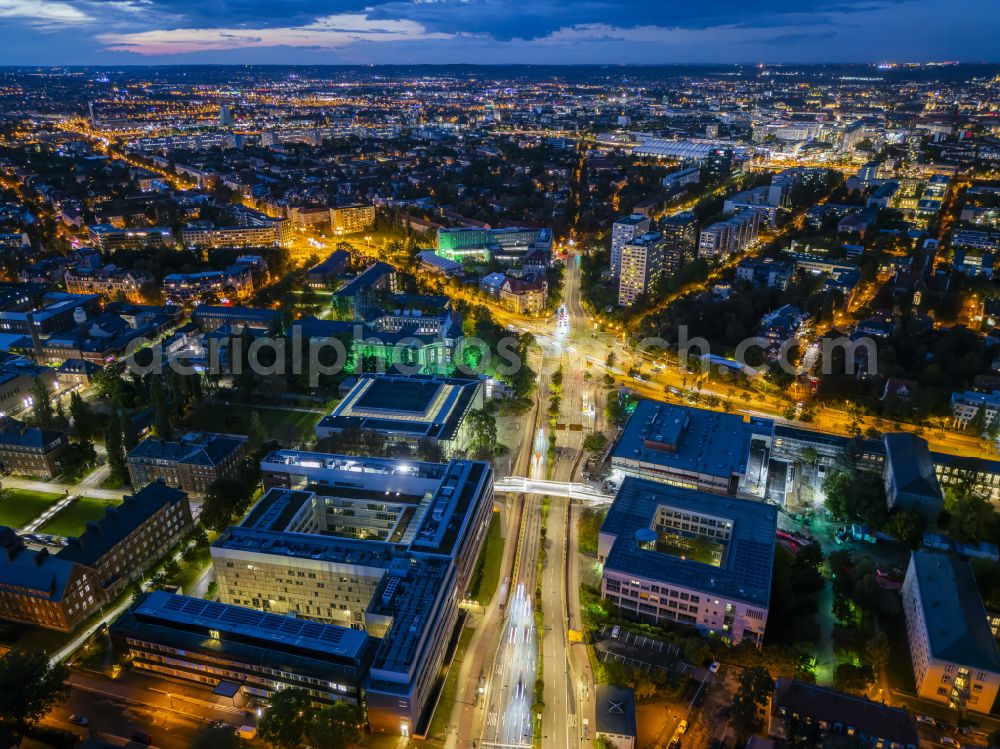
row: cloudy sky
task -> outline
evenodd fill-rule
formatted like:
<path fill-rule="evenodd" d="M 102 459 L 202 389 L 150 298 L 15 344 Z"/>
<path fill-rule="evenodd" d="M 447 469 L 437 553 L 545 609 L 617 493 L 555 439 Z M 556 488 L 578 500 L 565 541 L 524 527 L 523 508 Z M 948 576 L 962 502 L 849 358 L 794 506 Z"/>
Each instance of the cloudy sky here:
<path fill-rule="evenodd" d="M 999 61 L 1000 13 L 996 0 L 678 0 L 0 0 L 0 64 L 309 63 L 658 63 L 876 61 Z"/>

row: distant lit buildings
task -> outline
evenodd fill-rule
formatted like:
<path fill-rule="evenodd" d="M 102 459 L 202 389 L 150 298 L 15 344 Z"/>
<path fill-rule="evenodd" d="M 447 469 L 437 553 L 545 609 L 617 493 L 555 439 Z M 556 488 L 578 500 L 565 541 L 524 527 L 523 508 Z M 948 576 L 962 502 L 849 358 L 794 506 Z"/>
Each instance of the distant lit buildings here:
<path fill-rule="evenodd" d="M 437 230 L 437 254 L 449 259 L 461 262 L 465 258 L 484 260 L 495 260 L 504 265 L 517 265 L 529 255 L 538 252 L 542 253 L 547 263 L 551 255 L 553 240 L 551 229 L 517 228 L 462 228 L 442 228 Z"/>
<path fill-rule="evenodd" d="M 699 239 L 698 256 L 710 259 L 727 257 L 744 251 L 757 240 L 760 218 L 760 214 L 755 211 L 744 211 L 722 221 L 716 222 L 701 229 Z"/>
<path fill-rule="evenodd" d="M 0 466 L 5 474 L 32 477 L 47 480 L 51 480 L 62 473 L 60 459 L 68 444 L 67 435 L 62 432 L 31 425 L 5 416 L 0 421 Z"/>
<path fill-rule="evenodd" d="M 109 266 L 101 269 L 72 268 L 66 271 L 64 278 L 67 292 L 78 294 L 99 294 L 109 300 L 114 300 L 120 297 L 134 303 L 144 302 L 143 287 L 153 283 L 153 277 L 145 271 L 121 269 Z"/>
<path fill-rule="evenodd" d="M 329 209 L 329 218 L 332 231 L 339 234 L 349 234 L 358 233 L 369 230 L 375 226 L 375 209 L 374 205 L 357 204 Z"/>
<path fill-rule="evenodd" d="M 176 243 L 170 227 L 120 228 L 106 224 L 88 226 L 88 234 L 91 241 L 97 249 L 109 252 L 117 250 L 136 250 L 176 246 Z"/>
<path fill-rule="evenodd" d="M 546 307 L 548 293 L 548 286 L 546 278 L 540 274 L 535 274 L 522 278 L 511 277 L 501 273 L 492 273 L 483 277 L 480 283 L 480 288 L 499 302 L 501 306 L 516 314 L 527 315 L 539 313 Z"/>
<path fill-rule="evenodd" d="M 621 269 L 622 249 L 624 245 L 631 242 L 649 231 L 651 223 L 648 217 L 636 213 L 619 219 L 612 224 L 610 269 L 613 276 L 618 277 Z"/>
<path fill-rule="evenodd" d="M 669 216 L 659 224 L 663 239 L 663 267 L 666 274 L 671 277 L 676 277 L 681 271 L 686 266 L 696 258 L 699 238 L 697 217 L 692 211 L 687 211 Z"/>
<path fill-rule="evenodd" d="M 660 232 L 648 232 L 622 245 L 618 293 L 618 305 L 623 306 L 632 305 L 641 295 L 650 293 L 663 273 L 664 251 L 664 243 Z"/>

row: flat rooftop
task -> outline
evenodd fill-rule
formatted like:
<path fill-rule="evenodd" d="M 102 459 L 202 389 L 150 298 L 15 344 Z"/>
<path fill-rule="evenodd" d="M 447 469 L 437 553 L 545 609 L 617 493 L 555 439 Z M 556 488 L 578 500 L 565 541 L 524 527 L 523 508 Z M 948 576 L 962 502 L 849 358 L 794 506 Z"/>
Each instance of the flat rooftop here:
<path fill-rule="evenodd" d="M 771 436 L 775 424 L 769 419 L 756 418 L 746 419 L 739 415 L 664 403 L 652 400 L 640 400 L 626 425 L 612 455 L 613 463 L 638 462 L 673 470 L 725 478 L 745 473 L 752 437 L 757 436 Z"/>
<path fill-rule="evenodd" d="M 602 526 L 601 533 L 616 536 L 604 569 L 670 583 L 715 594 L 767 608 L 770 600 L 771 575 L 777 524 L 777 508 L 765 503 L 678 487 L 646 479 L 626 476 Z M 730 522 L 729 537 L 720 567 L 641 547 L 635 541 L 636 530 L 651 528 L 660 505 Z"/>
<path fill-rule="evenodd" d="M 1000 674 L 1000 654 L 987 620 L 985 608 L 979 593 L 971 565 L 965 560 L 933 552 L 917 551 L 912 553 L 911 564 L 914 569 L 918 591 L 927 625 L 931 657 L 961 665 Z"/>
<path fill-rule="evenodd" d="M 480 386 L 479 381 L 422 375 L 388 375 L 367 374 L 359 377 L 358 382 L 332 412 L 318 423 L 318 429 L 342 430 L 355 428 L 443 440 L 452 439 L 458 431 L 463 418 Z"/>

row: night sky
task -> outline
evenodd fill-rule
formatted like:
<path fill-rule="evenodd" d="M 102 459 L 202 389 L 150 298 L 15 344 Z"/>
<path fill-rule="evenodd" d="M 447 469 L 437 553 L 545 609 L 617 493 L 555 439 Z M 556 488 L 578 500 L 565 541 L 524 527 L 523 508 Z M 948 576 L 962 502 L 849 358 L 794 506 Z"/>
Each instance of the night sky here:
<path fill-rule="evenodd" d="M 705 0 L 701 2 L 583 0 L 0 0 L 0 65 L 204 63 L 649 63 L 956 61 L 998 61 L 1000 6 L 997 0 Z"/>

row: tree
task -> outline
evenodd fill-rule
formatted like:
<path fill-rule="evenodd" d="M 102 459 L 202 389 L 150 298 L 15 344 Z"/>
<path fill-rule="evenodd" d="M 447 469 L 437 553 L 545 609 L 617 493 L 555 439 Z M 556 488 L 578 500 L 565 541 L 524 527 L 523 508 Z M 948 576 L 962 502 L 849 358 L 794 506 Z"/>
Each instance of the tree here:
<path fill-rule="evenodd" d="M 599 453 L 603 451 L 607 445 L 608 439 L 602 432 L 595 431 L 587 435 L 583 442 L 584 449 L 592 453 Z"/>
<path fill-rule="evenodd" d="M 865 665 L 855 665 L 851 663 L 841 663 L 836 667 L 834 678 L 834 686 L 839 691 L 856 694 L 864 694 L 874 682 L 874 674 L 871 666 Z"/>
<path fill-rule="evenodd" d="M 948 516 L 947 530 L 951 536 L 963 542 L 976 541 L 990 536 L 996 523 L 996 514 L 989 501 L 973 490 L 959 491 L 949 488 L 945 493 L 944 507 Z"/>
<path fill-rule="evenodd" d="M 492 411 L 486 408 L 470 411 L 468 419 L 470 434 L 470 444 L 473 452 L 477 455 L 483 457 L 492 457 L 495 451 L 497 443 L 497 425 L 495 416 Z"/>
<path fill-rule="evenodd" d="M 896 539 L 914 549 L 919 546 L 926 528 L 926 520 L 923 515 L 912 510 L 900 509 L 892 514 L 886 527 L 886 531 Z"/>
<path fill-rule="evenodd" d="M 94 438 L 95 425 L 92 411 L 88 403 L 81 397 L 79 393 L 74 391 L 71 395 L 70 400 L 70 413 L 75 433 L 81 440 L 88 440 Z"/>
<path fill-rule="evenodd" d="M 843 520 L 860 520 L 875 529 L 881 529 L 888 520 L 888 512 L 884 488 L 881 478 L 876 474 L 861 470 L 846 470 L 840 469 L 830 473 L 823 482 L 823 490 L 826 495 L 826 508 L 836 517 Z"/>
<path fill-rule="evenodd" d="M 876 675 L 882 674 L 887 666 L 891 653 L 891 645 L 887 636 L 883 631 L 879 631 L 873 637 L 869 639 L 865 646 L 865 652 L 869 659 L 873 670 Z"/>
<path fill-rule="evenodd" d="M 154 409 L 154 421 L 153 425 L 157 436 L 162 440 L 170 440 L 172 437 L 172 429 L 170 423 L 170 413 L 165 390 L 160 376 L 154 375 L 151 379 L 150 390 L 151 388 L 151 397 Z"/>
<path fill-rule="evenodd" d="M 205 526 L 218 532 L 222 532 L 230 523 L 233 517 L 242 515 L 249 507 L 252 497 L 252 489 L 239 480 L 228 478 L 221 478 L 209 485 L 203 502 L 201 519 Z"/>
<path fill-rule="evenodd" d="M 65 665 L 54 663 L 44 652 L 28 652 L 18 649 L 12 649 L 0 657 L 0 721 L 7 723 L 22 732 L 40 721 L 54 705 L 68 698 L 69 688 L 65 682 L 69 674 Z"/>
<path fill-rule="evenodd" d="M 305 736 L 310 744 L 327 749 L 344 749 L 360 741 L 363 718 L 359 708 L 342 701 L 338 701 L 332 705 L 324 708 L 317 712 L 313 720 L 305 729 Z"/>
<path fill-rule="evenodd" d="M 122 438 L 122 444 L 126 452 L 131 450 L 139 443 L 139 436 L 134 422 L 123 407 L 118 412 L 118 416 Z"/>
<path fill-rule="evenodd" d="M 711 652 L 708 642 L 700 637 L 694 636 L 686 639 L 683 646 L 684 658 L 687 662 L 693 665 L 701 665 L 707 660 Z"/>
<path fill-rule="evenodd" d="M 731 725 L 742 743 L 752 735 L 760 731 L 763 727 L 761 712 L 768 700 L 774 688 L 774 682 L 768 670 L 763 665 L 744 669 L 740 676 L 739 686 L 734 697 L 730 713 Z"/>
<path fill-rule="evenodd" d="M 251 411 L 248 421 L 248 432 L 249 444 L 252 450 L 260 446 L 267 437 L 267 432 L 257 411 Z"/>
<path fill-rule="evenodd" d="M 33 409 L 34 416 L 38 424 L 46 429 L 52 426 L 54 418 L 54 411 L 50 392 L 48 387 L 40 377 L 36 377 L 33 383 L 32 389 Z"/>
<path fill-rule="evenodd" d="M 226 728 L 210 724 L 206 724 L 197 728 L 189 740 L 189 749 L 240 749 L 244 744 L 231 728 Z"/>
<path fill-rule="evenodd" d="M 264 740 L 282 749 L 292 749 L 302 743 L 305 730 L 311 721 L 313 714 L 310 696 L 304 689 L 288 688 L 273 693 L 270 706 L 264 714 L 258 724 L 258 735 Z"/>
<path fill-rule="evenodd" d="M 119 419 L 111 418 L 105 427 L 104 436 L 105 447 L 108 457 L 108 464 L 112 477 L 122 486 L 127 485 L 130 479 L 125 458 L 125 454 L 122 443 Z"/>

